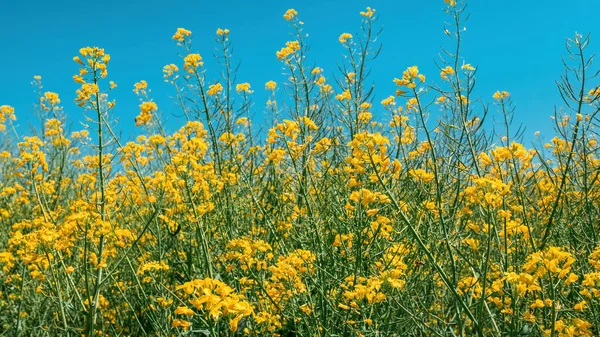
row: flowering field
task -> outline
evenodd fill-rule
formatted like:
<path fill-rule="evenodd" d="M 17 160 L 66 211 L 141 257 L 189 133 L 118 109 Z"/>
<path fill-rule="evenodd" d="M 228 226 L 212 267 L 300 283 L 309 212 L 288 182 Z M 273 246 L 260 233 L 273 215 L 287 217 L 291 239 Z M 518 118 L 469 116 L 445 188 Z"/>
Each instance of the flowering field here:
<path fill-rule="evenodd" d="M 284 15 L 295 37 L 274 54 L 286 69 L 287 82 L 253 86 L 235 81 L 228 29 L 216 30 L 221 78 L 216 82 L 206 76 L 202 56 L 194 51 L 192 32 L 180 27 L 172 37 L 183 58 L 163 67 L 164 79 L 171 84 L 182 117 L 177 131 L 168 132 L 146 81 L 137 82 L 133 90 L 141 102 L 135 124 L 144 133 L 133 141 L 122 140 L 111 113 L 117 106 L 110 93 L 118 85 L 110 80 L 110 54 L 100 47 L 85 47 L 73 58 L 78 106 L 88 119 L 88 128 L 70 131 L 58 93 L 42 91 L 42 77 L 34 77 L 40 98 L 36 104 L 43 128 L 22 136 L 14 125 L 20 113 L 7 104 L 0 107 L 0 335 L 19 336 L 244 336 L 594 336 L 600 334 L 600 164 L 597 140 L 600 90 L 590 58 L 587 37 L 578 35 L 567 41 L 564 76 L 557 82 L 565 110 L 555 113 L 555 137 L 547 144 L 523 146 L 521 134 L 511 126 L 514 108 L 509 92 L 499 91 L 483 99 L 472 96 L 477 68 L 465 62 L 459 50 L 465 7 L 452 0 L 444 0 L 449 23 L 445 31 L 457 47 L 446 54 L 437 74 L 424 74 L 414 65 L 395 75 L 396 95 L 374 102 L 372 88 L 365 83 L 370 61 L 378 54 L 376 10 L 369 8 L 360 13 L 360 36 L 344 33 L 338 38 L 348 55 L 335 80 L 304 60 L 308 50 L 298 12 L 290 8 Z M 252 124 L 252 90 L 268 90 L 267 117 Z M 490 117 L 504 122 L 493 129 L 485 127 Z"/>

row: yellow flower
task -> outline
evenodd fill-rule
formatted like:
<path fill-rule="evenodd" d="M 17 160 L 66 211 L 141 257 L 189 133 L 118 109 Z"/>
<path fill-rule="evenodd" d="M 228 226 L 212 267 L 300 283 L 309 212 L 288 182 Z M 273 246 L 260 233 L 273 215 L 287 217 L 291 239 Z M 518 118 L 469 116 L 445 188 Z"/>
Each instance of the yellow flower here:
<path fill-rule="evenodd" d="M 375 9 L 371 9 L 370 7 L 367 7 L 365 12 L 361 11 L 360 14 L 361 15 L 365 17 L 370 18 L 374 15 L 375 11 Z"/>
<path fill-rule="evenodd" d="M 228 30 L 230 29 L 224 29 L 218 28 L 216 32 L 217 35 L 221 36 L 228 35 L 230 31 Z"/>
<path fill-rule="evenodd" d="M 300 46 L 298 41 L 290 41 L 286 42 L 286 47 L 282 48 L 280 51 L 276 52 L 276 55 L 279 60 L 282 60 L 286 58 L 290 55 L 294 53 L 295 51 L 300 50 Z"/>
<path fill-rule="evenodd" d="M 172 39 L 176 40 L 180 42 L 184 42 L 185 38 L 191 35 L 191 31 L 187 30 L 183 28 L 178 28 L 176 32 L 173 36 Z"/>
<path fill-rule="evenodd" d="M 445 0 L 443 1 L 451 7 L 456 6 L 456 0 Z"/>
<path fill-rule="evenodd" d="M 172 323 L 172 327 L 178 328 L 176 327 L 181 327 L 185 329 L 186 329 L 191 326 L 191 323 L 188 321 L 184 320 L 174 319 Z"/>
<path fill-rule="evenodd" d="M 166 300 L 166 299 L 162 297 L 158 297 L 157 300 L 158 304 L 162 306 L 163 307 L 167 307 L 171 304 L 173 303 L 173 299 Z"/>
<path fill-rule="evenodd" d="M 298 12 L 296 10 L 292 9 L 288 9 L 285 13 L 283 17 L 288 21 L 292 20 L 294 17 L 298 15 Z"/>
<path fill-rule="evenodd" d="M 197 67 L 202 66 L 203 66 L 202 57 L 198 54 L 188 54 L 184 59 L 184 69 L 185 69 L 190 73 L 194 73 Z"/>
<path fill-rule="evenodd" d="M 450 66 L 446 66 L 448 67 L 443 68 L 440 73 L 441 78 L 445 80 L 447 79 L 449 75 L 453 75 L 455 73 L 454 69 Z"/>
<path fill-rule="evenodd" d="M 348 39 L 352 39 L 352 35 L 348 33 L 344 33 L 340 35 L 339 39 L 340 43 L 346 43 Z"/>
<path fill-rule="evenodd" d="M 268 81 L 265 85 L 265 89 L 267 90 L 271 90 L 274 91 L 277 85 L 276 82 L 275 82 L 271 80 L 272 81 Z"/>
<path fill-rule="evenodd" d="M 60 101 L 59 97 L 57 93 L 50 92 L 46 92 L 45 91 L 44 96 L 45 101 L 49 101 L 51 105 L 56 105 L 60 103 Z"/>
<path fill-rule="evenodd" d="M 567 277 L 567 279 L 565 281 L 565 285 L 567 285 L 567 286 L 577 281 L 579 278 L 576 274 L 572 273 Z"/>
<path fill-rule="evenodd" d="M 420 82 L 425 82 L 425 77 L 423 74 L 419 74 L 418 66 L 411 66 L 406 69 L 403 73 L 403 75 L 401 79 L 396 78 L 392 81 L 398 86 L 405 86 L 412 89 L 416 88 L 416 79 L 420 79 Z"/>
<path fill-rule="evenodd" d="M 498 91 L 494 93 L 493 98 L 497 100 L 503 100 L 511 95 L 507 92 L 505 91 L 499 92 L 501 91 Z"/>
<path fill-rule="evenodd" d="M 91 99 L 91 97 L 97 94 L 98 94 L 99 90 L 98 86 L 95 84 L 89 84 L 85 83 L 83 84 L 82 84 L 81 88 L 76 91 L 77 97 L 75 100 L 79 104 L 77 105 L 81 106 L 85 105 L 85 102 Z"/>
<path fill-rule="evenodd" d="M 190 309 L 186 306 L 178 306 L 176 310 L 173 312 L 177 315 L 181 315 L 192 316 L 194 315 L 194 311 Z"/>
<path fill-rule="evenodd" d="M 306 315 L 310 315 L 310 314 L 312 311 L 311 307 L 307 304 L 304 304 L 302 305 L 298 308 L 306 314 Z"/>
<path fill-rule="evenodd" d="M 349 306 L 341 303 L 340 304 L 339 302 L 338 307 L 345 310 L 349 310 L 350 308 Z"/>
<path fill-rule="evenodd" d="M 174 75 L 175 73 L 179 71 L 179 68 L 174 64 L 168 64 L 170 65 L 165 65 L 163 69 L 163 77 L 166 78 L 167 78 Z"/>
<path fill-rule="evenodd" d="M 74 75 L 73 78 L 76 83 L 84 84 L 86 83 L 84 79 L 79 75 Z"/>
<path fill-rule="evenodd" d="M 523 319 L 528 322 L 533 323 L 535 323 L 536 319 L 535 315 L 527 312 L 523 314 Z"/>
<path fill-rule="evenodd" d="M 469 71 L 473 71 L 476 69 L 470 64 L 464 64 L 461 68 L 464 70 Z"/>
<path fill-rule="evenodd" d="M 479 245 L 479 240 L 472 238 L 466 238 L 462 240 L 462 242 L 468 245 L 474 251 L 478 251 Z"/>
<path fill-rule="evenodd" d="M 147 82 L 144 80 L 142 80 L 134 84 L 134 87 L 133 92 L 137 94 L 139 94 L 141 90 L 142 94 L 144 94 L 146 89 L 147 89 Z"/>
<path fill-rule="evenodd" d="M 587 302 L 584 300 L 582 300 L 582 301 L 574 305 L 573 309 L 577 311 L 583 311 L 587 306 Z"/>
<path fill-rule="evenodd" d="M 351 94 L 349 90 L 347 90 L 343 92 L 342 93 L 335 96 L 336 99 L 341 101 L 346 100 L 350 100 L 351 98 Z"/>
<path fill-rule="evenodd" d="M 219 83 L 217 83 L 209 86 L 209 90 L 207 91 L 207 95 L 212 96 L 213 96 L 217 95 L 221 93 L 223 89 L 222 85 Z"/>
<path fill-rule="evenodd" d="M 246 83 L 237 84 L 236 86 L 236 90 L 238 93 L 243 92 L 248 93 L 252 93 L 252 91 L 250 89 L 250 84 L 246 82 Z"/>
<path fill-rule="evenodd" d="M 381 104 L 385 106 L 395 105 L 395 97 L 393 96 L 389 96 L 389 97 L 381 101 Z"/>
<path fill-rule="evenodd" d="M 157 110 L 158 110 L 156 103 L 152 102 L 143 102 L 140 106 L 140 115 L 139 115 L 135 118 L 136 126 L 140 126 L 149 123 L 152 118 L 152 113 Z"/>
<path fill-rule="evenodd" d="M 74 61 L 81 65 L 85 65 L 82 60 L 81 60 L 79 56 L 75 56 L 74 58 L 73 56 L 73 61 Z M 35 79 L 35 76 L 34 77 Z M 41 77 L 40 78 L 41 80 Z"/>

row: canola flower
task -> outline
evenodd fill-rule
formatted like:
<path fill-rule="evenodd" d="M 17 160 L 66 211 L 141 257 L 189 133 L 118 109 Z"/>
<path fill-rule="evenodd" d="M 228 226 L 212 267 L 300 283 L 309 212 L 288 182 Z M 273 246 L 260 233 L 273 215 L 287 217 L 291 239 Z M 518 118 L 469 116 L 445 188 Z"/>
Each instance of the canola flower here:
<path fill-rule="evenodd" d="M 42 89 L 42 77 L 34 76 L 41 130 L 22 136 L 14 127 L 21 113 L 9 105 L 0 105 L 0 241 L 0 335 L 122 335 L 305 336 L 440 335 L 469 336 L 595 336 L 600 330 L 600 239 L 598 235 L 599 160 L 597 134 L 600 88 L 589 73 L 584 81 L 560 81 L 565 105 L 579 108 L 556 119 L 556 134 L 542 146 L 524 145 L 506 123 L 491 133 L 483 122 L 496 112 L 508 124 L 514 111 L 509 91 L 498 91 L 482 99 L 472 95 L 477 66 L 465 62 L 459 54 L 439 67 L 440 77 L 427 79 L 417 64 L 389 72 L 397 88 L 376 101 L 365 77 L 379 40 L 373 29 L 379 12 L 369 7 L 356 14 L 362 27 L 358 34 L 341 33 L 338 48 L 347 55 L 335 75 L 305 60 L 310 49 L 296 10 L 290 8 L 283 15 L 294 35 L 275 55 L 283 64 L 286 80 L 264 83 L 269 100 L 259 108 L 249 82 L 239 82 L 231 66 L 233 37 L 227 29 L 216 29 L 221 78 L 211 79 L 187 29 L 178 28 L 172 37 L 184 55 L 161 68 L 163 79 L 173 87 L 183 119 L 174 131 L 165 128 L 147 80 L 132 84 L 140 111 L 131 123 L 143 128 L 134 140 L 120 139 L 112 112 L 120 107 L 110 97 L 119 87 L 109 77 L 111 56 L 100 47 L 82 47 L 74 58 L 75 103 L 92 123 L 74 130 L 62 110 L 66 95 Z M 579 34 L 569 41 L 569 52 L 584 60 L 569 69 L 590 65 L 585 51 L 589 41 Z M 461 22 L 466 7 L 463 1 L 443 0 L 452 22 Z M 255 129 L 253 117 L 258 110 L 265 113 L 265 127 Z M 480 111 L 474 102 L 497 102 Z"/>

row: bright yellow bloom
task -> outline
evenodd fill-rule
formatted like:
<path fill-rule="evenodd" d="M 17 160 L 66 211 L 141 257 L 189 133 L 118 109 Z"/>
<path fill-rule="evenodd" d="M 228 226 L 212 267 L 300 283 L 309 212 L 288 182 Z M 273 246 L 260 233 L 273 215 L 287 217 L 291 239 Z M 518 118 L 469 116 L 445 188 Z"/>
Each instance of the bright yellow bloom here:
<path fill-rule="evenodd" d="M 181 315 L 192 316 L 194 315 L 194 311 L 190 309 L 186 306 L 178 306 L 176 310 L 173 312 L 177 315 Z"/>
<path fill-rule="evenodd" d="M 184 69 L 188 71 L 188 73 L 194 73 L 195 70 L 199 67 L 203 66 L 202 57 L 198 54 L 188 54 L 184 59 Z"/>
<path fill-rule="evenodd" d="M 45 92 L 44 95 L 44 99 L 45 101 L 49 101 L 51 105 L 55 105 L 60 104 L 60 100 L 58 95 L 57 93 L 49 92 Z"/>
<path fill-rule="evenodd" d="M 346 90 L 340 94 L 336 95 L 335 97 L 336 99 L 341 101 L 346 100 L 350 100 L 351 98 L 351 94 L 349 90 Z"/>
<path fill-rule="evenodd" d="M 340 43 L 346 43 L 348 39 L 352 39 L 353 36 L 351 34 L 347 33 L 344 33 L 340 35 L 339 40 Z"/>
<path fill-rule="evenodd" d="M 6 105 L 2 105 L 1 107 L 0 105 L 0 131 L 4 131 L 6 127 L 3 123 L 8 119 L 9 120 L 16 120 L 16 118 L 14 112 L 14 108 L 10 106 Z"/>
<path fill-rule="evenodd" d="M 282 48 L 280 51 L 276 52 L 276 55 L 279 60 L 281 60 L 285 59 L 296 51 L 300 50 L 300 45 L 298 41 L 290 41 L 286 42 L 286 47 Z"/>
<path fill-rule="evenodd" d="M 536 319 L 535 315 L 532 314 L 528 312 L 527 312 L 523 314 L 523 319 L 528 322 L 533 323 L 535 323 Z"/>
<path fill-rule="evenodd" d="M 172 39 L 180 42 L 184 42 L 185 38 L 191 35 L 191 31 L 187 30 L 183 28 L 178 28 L 176 32 L 173 36 Z"/>
<path fill-rule="evenodd" d="M 436 99 L 435 104 L 442 104 L 446 102 L 448 98 L 445 96 L 441 96 Z"/>
<path fill-rule="evenodd" d="M 274 91 L 277 85 L 276 82 L 272 81 L 268 81 L 265 85 L 265 89 L 268 90 Z"/>
<path fill-rule="evenodd" d="M 156 103 L 152 102 L 143 102 L 140 106 L 140 113 L 135 119 L 136 126 L 139 126 L 144 125 L 149 123 L 152 118 L 152 114 L 153 112 L 158 110 Z"/>
<path fill-rule="evenodd" d="M 229 29 L 224 29 L 218 28 L 216 32 L 217 35 L 222 36 L 227 36 L 229 33 L 230 32 Z"/>
<path fill-rule="evenodd" d="M 163 68 L 163 77 L 166 78 L 173 76 L 173 75 L 179 71 L 179 68 L 174 64 L 168 64 L 170 65 L 165 65 Z"/>
<path fill-rule="evenodd" d="M 423 74 L 419 74 L 418 66 L 411 66 L 406 69 L 403 73 L 402 79 L 394 78 L 394 83 L 398 86 L 405 86 L 412 89 L 416 88 L 416 79 L 419 79 L 420 83 L 425 82 L 425 77 Z"/>
<path fill-rule="evenodd" d="M 448 79 L 449 74 L 450 75 L 452 75 L 455 73 L 454 69 L 450 66 L 446 66 L 448 67 L 443 68 L 440 73 L 441 78 L 444 80 Z"/>
<path fill-rule="evenodd" d="M 143 94 L 145 94 L 145 90 L 147 89 L 147 82 L 144 80 L 142 80 L 134 84 L 134 87 L 133 92 L 139 95 L 140 91 Z"/>
<path fill-rule="evenodd" d="M 86 83 L 84 79 L 79 75 L 74 75 L 73 78 L 76 83 L 84 84 Z"/>
<path fill-rule="evenodd" d="M 217 95 L 221 93 L 223 89 L 223 86 L 219 83 L 217 83 L 209 86 L 209 90 L 207 91 L 207 95 L 212 96 L 213 96 Z"/>
<path fill-rule="evenodd" d="M 243 92 L 248 93 L 252 93 L 250 89 L 250 84 L 246 82 L 246 83 L 237 84 L 236 86 L 236 90 L 238 93 Z"/>
<path fill-rule="evenodd" d="M 381 104 L 385 106 L 395 105 L 395 98 L 394 96 L 390 96 L 380 102 L 382 103 Z"/>
<path fill-rule="evenodd" d="M 285 13 L 283 17 L 288 21 L 292 20 L 294 17 L 298 15 L 298 12 L 296 10 L 292 9 L 288 9 Z"/>
<path fill-rule="evenodd" d="M 82 84 L 81 88 L 76 91 L 77 97 L 75 100 L 78 104 L 79 106 L 83 106 L 88 101 L 95 95 L 97 95 L 99 91 L 99 87 L 95 84 L 89 84 L 86 83 Z"/>
<path fill-rule="evenodd" d="M 507 92 L 505 91 L 499 92 L 501 91 L 498 91 L 494 93 L 493 98 L 497 100 L 503 100 L 511 95 Z"/>
<path fill-rule="evenodd" d="M 371 7 L 367 7 L 365 12 L 361 11 L 360 14 L 361 15 L 368 18 L 374 17 L 373 16 L 375 12 L 375 9 L 371 9 Z"/>
<path fill-rule="evenodd" d="M 188 321 L 184 320 L 174 319 L 172 323 L 172 327 L 177 328 L 177 327 L 181 327 L 185 329 L 189 328 L 191 325 L 192 324 Z"/>
<path fill-rule="evenodd" d="M 584 300 L 582 300 L 582 301 L 574 305 L 573 309 L 577 311 L 581 311 L 585 310 L 586 307 L 587 309 L 587 302 Z"/>
<path fill-rule="evenodd" d="M 85 65 L 82 60 L 81 60 L 79 56 L 75 56 L 74 58 L 73 56 L 73 61 L 74 61 L 81 65 Z M 41 77 L 40 78 L 41 80 Z"/>
<path fill-rule="evenodd" d="M 470 64 L 464 64 L 461 68 L 464 70 L 469 71 L 473 71 L 476 69 Z"/>

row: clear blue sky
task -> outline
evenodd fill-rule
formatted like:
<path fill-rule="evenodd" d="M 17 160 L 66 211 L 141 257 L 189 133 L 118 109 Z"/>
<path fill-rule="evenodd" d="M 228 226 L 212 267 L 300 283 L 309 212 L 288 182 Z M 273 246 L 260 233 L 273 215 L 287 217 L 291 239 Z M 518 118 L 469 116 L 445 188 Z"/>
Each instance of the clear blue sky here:
<path fill-rule="evenodd" d="M 110 96 L 117 99 L 116 115 L 121 121 L 118 128 L 127 136 L 132 132 L 139 102 L 131 90 L 135 82 L 145 78 L 153 91 L 152 95 L 166 117 L 179 109 L 168 99 L 174 90 L 162 80 L 162 67 L 170 62 L 181 65 L 180 50 L 171 38 L 177 27 L 189 28 L 194 33 L 194 50 L 204 56 L 208 70 L 215 67 L 212 57 L 215 47 L 214 37 L 216 28 L 228 28 L 235 50 L 234 59 L 242 62 L 238 77 L 239 82 L 250 82 L 255 92 L 255 110 L 259 116 L 265 103 L 264 83 L 269 80 L 283 81 L 281 63 L 274 55 L 290 38 L 288 24 L 281 15 L 290 7 L 298 11 L 311 45 L 310 62 L 322 67 L 330 80 L 342 58 L 343 50 L 337 39 L 342 32 L 358 32 L 361 18 L 358 13 L 367 6 L 375 8 L 380 17 L 378 24 L 383 30 L 379 40 L 384 44 L 381 55 L 372 65 L 372 80 L 376 87 L 375 107 L 380 108 L 379 101 L 394 92 L 393 77 L 399 77 L 407 66 L 416 65 L 431 79 L 439 80 L 439 72 L 433 64 L 442 47 L 450 47 L 452 42 L 443 34 L 444 22 L 449 19 L 442 10 L 443 0 L 409 1 L 318 0 L 296 1 L 283 0 L 247 1 L 185 1 L 179 2 L 150 0 L 56 1 L 28 0 L 0 0 L 0 103 L 14 106 L 23 131 L 33 120 L 32 107 L 35 97 L 30 83 L 34 75 L 42 75 L 45 90 L 59 93 L 70 122 L 81 121 L 81 112 L 73 102 L 78 85 L 71 78 L 79 69 L 72 59 L 83 46 L 100 46 L 112 55 L 108 79 L 117 82 L 119 86 Z M 517 106 L 516 121 L 527 125 L 529 135 L 538 129 L 550 136 L 551 116 L 555 104 L 561 104 L 554 82 L 562 72 L 561 56 L 565 55 L 564 40 L 576 32 L 593 34 L 590 53 L 600 51 L 599 0 L 515 0 L 501 1 L 471 0 L 467 10 L 472 15 L 466 25 L 462 54 L 467 62 L 479 68 L 476 94 L 489 101 L 495 90 L 509 90 Z M 216 80 L 217 73 L 209 73 Z"/>

